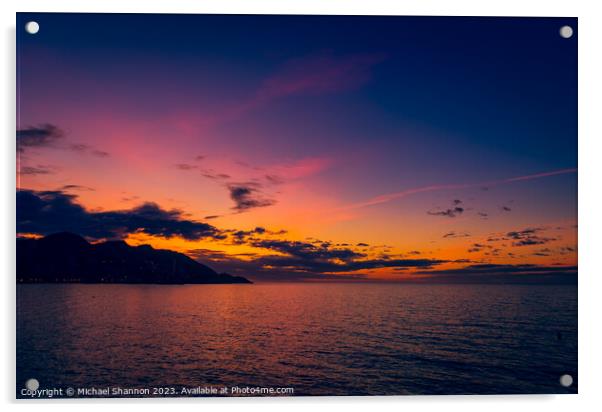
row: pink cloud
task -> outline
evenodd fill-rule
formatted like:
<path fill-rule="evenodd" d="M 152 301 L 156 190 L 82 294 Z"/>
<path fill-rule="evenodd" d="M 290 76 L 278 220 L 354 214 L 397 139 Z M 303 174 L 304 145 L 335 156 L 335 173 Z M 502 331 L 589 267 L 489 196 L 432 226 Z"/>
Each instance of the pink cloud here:
<path fill-rule="evenodd" d="M 325 55 L 315 56 L 293 59 L 285 63 L 279 72 L 266 79 L 258 91 L 254 101 L 259 102 L 294 94 L 306 93 L 311 94 L 330 93 L 355 88 L 367 82 L 371 76 L 370 69 L 385 59 L 383 54 L 362 54 L 340 57 Z"/>
<path fill-rule="evenodd" d="M 371 68 L 385 59 L 385 55 L 376 53 L 370 54 L 359 54 L 344 56 L 335 56 L 325 53 L 320 55 L 308 56 L 292 59 L 284 63 L 276 72 L 264 79 L 253 95 L 237 104 L 226 107 L 215 113 L 203 115 L 202 125 L 217 124 L 229 121 L 267 104 L 271 101 L 293 95 L 304 94 L 315 94 L 332 93 L 357 88 L 364 84 L 371 79 Z M 198 123 L 180 118 L 179 122 L 185 127 Z"/>
<path fill-rule="evenodd" d="M 269 174 L 273 174 L 287 180 L 298 179 L 314 175 L 323 171 L 328 168 L 334 163 L 333 159 L 325 157 L 309 157 L 307 158 L 303 158 L 288 164 L 279 165 L 268 167 Z"/>

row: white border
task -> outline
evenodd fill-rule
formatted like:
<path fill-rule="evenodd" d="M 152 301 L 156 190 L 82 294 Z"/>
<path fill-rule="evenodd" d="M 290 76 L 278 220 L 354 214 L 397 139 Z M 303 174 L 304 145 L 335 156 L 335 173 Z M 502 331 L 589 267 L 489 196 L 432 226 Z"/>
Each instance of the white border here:
<path fill-rule="evenodd" d="M 597 259 L 601 243 L 596 236 L 602 231 L 599 207 L 600 191 L 602 132 L 600 124 L 602 55 L 599 51 L 602 38 L 602 19 L 598 2 L 569 0 L 562 1 L 508 0 L 503 1 L 455 0 L 388 0 L 215 0 L 207 1 L 165 0 L 161 1 L 123 0 L 76 1 L 72 0 L 23 0 L 12 2 L 0 1 L 3 34 L 1 68 L 4 95 L 0 102 L 5 135 L 1 142 L 2 164 L 0 168 L 2 235 L 0 239 L 0 259 L 4 286 L 1 306 L 4 332 L 0 343 L 4 369 L 0 376 L 1 401 L 11 408 L 58 410 L 84 407 L 95 409 L 110 407 L 118 410 L 140 406 L 150 410 L 162 410 L 171 403 L 177 408 L 196 409 L 244 410 L 289 409 L 294 410 L 344 408 L 348 410 L 363 410 L 369 408 L 399 410 L 403 408 L 454 411 L 506 411 L 510 409 L 545 408 L 545 412 L 564 411 L 570 408 L 591 409 L 602 403 L 599 388 L 601 335 L 598 314 L 602 313 L 599 265 Z M 126 401 L 122 400 L 88 401 L 14 402 L 15 297 L 14 276 L 15 150 L 14 141 L 15 119 L 15 11 L 82 12 L 208 13 L 243 14 L 355 14 L 513 16 L 560 16 L 579 17 L 579 255 L 579 395 L 551 396 L 474 396 L 333 398 L 255 399 L 195 399 Z"/>

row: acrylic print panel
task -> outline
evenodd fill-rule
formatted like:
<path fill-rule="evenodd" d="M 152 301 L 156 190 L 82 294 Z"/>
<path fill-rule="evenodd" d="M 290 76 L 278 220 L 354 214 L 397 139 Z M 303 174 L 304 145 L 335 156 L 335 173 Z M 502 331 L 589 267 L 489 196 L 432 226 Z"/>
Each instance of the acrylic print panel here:
<path fill-rule="evenodd" d="M 503 18 L 210 15 L 32 14 L 17 14 L 17 344 L 16 397 L 25 398 L 481 394 L 577 393 L 577 21 L 573 18 Z"/>

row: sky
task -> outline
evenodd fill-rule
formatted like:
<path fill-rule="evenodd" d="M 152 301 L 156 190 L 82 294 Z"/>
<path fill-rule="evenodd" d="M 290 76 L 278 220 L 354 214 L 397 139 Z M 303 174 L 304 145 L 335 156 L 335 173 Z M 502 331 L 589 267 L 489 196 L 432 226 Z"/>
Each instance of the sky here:
<path fill-rule="evenodd" d="M 17 14 L 17 236 L 41 236 L 61 231 L 76 232 L 92 242 L 121 239 L 132 245 L 146 244 L 183 253 L 216 269 L 260 281 L 575 282 L 577 265 L 577 20 L 572 18 L 511 18 L 203 15 L 49 14 Z M 24 32 L 25 22 L 38 21 L 41 30 L 35 35 Z M 575 35 L 567 40 L 558 34 L 561 26 L 572 25 Z"/>

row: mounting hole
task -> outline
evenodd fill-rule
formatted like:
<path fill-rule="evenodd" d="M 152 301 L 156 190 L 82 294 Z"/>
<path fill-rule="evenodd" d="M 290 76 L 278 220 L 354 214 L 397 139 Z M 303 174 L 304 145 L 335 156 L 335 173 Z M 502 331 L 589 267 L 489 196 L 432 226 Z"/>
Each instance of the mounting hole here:
<path fill-rule="evenodd" d="M 561 385 L 565 387 L 570 387 L 573 383 L 573 378 L 572 376 L 568 374 L 565 374 L 561 376 L 559 380 Z"/>
<path fill-rule="evenodd" d="M 566 39 L 571 38 L 573 35 L 573 30 L 571 26 L 565 25 L 566 26 L 562 26 L 559 31 L 561 37 L 565 38 Z"/>
<path fill-rule="evenodd" d="M 40 28 L 39 24 L 35 21 L 31 21 L 27 23 L 26 22 L 25 28 L 26 32 L 30 34 L 37 34 Z"/>
<path fill-rule="evenodd" d="M 39 387 L 39 382 L 37 379 L 33 378 L 29 379 L 28 379 L 25 384 L 26 388 L 31 391 L 36 391 Z"/>

